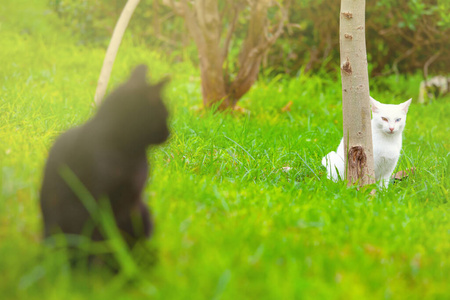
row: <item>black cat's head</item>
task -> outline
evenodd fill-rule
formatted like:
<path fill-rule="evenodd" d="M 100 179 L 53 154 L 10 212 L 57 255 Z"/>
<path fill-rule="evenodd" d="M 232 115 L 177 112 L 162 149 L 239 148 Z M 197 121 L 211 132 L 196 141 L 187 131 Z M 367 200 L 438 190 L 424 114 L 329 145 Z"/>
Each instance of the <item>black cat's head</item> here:
<path fill-rule="evenodd" d="M 163 143 L 169 137 L 168 118 L 168 111 L 161 97 L 161 92 L 168 80 L 166 79 L 154 85 L 148 85 L 146 79 L 147 67 L 144 65 L 139 65 L 132 73 L 129 79 L 110 94 L 101 106 L 95 118 L 108 125 L 110 133 L 118 142 L 131 143 L 135 143 L 138 145 L 147 145 Z"/>

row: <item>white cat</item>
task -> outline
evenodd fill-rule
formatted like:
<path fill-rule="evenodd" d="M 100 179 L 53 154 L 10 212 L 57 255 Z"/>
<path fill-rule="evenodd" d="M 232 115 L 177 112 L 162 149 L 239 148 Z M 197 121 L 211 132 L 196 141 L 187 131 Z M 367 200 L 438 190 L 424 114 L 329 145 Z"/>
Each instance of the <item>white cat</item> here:
<path fill-rule="evenodd" d="M 372 132 L 375 178 L 386 188 L 388 187 L 390 178 L 397 164 L 402 146 L 402 135 L 406 122 L 407 113 L 412 99 L 398 105 L 386 104 L 382 104 L 371 97 L 372 121 Z M 343 138 L 338 147 L 337 152 L 333 151 L 327 154 L 322 160 L 322 165 L 327 168 L 328 178 L 336 181 L 344 178 L 345 174 L 344 154 Z"/>

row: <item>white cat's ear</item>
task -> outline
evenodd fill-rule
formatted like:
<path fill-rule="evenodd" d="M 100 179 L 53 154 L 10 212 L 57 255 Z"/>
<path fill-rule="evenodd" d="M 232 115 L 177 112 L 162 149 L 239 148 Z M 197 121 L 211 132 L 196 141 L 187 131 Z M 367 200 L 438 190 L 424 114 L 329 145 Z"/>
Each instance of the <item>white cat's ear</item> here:
<path fill-rule="evenodd" d="M 379 110 L 379 105 L 380 103 L 376 100 L 370 96 L 370 98 L 371 108 L 373 113 L 377 113 Z"/>
<path fill-rule="evenodd" d="M 402 105 L 402 109 L 406 115 L 407 111 L 408 113 L 408 109 L 412 101 L 412 98 L 401 104 Z"/>

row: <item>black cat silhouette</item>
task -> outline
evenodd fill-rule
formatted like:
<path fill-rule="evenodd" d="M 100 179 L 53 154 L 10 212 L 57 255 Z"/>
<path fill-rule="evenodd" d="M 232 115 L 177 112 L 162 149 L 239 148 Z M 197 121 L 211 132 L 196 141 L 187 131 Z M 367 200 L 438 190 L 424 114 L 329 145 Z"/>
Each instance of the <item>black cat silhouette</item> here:
<path fill-rule="evenodd" d="M 68 235 L 88 235 L 91 240 L 98 241 L 107 238 L 75 189 L 63 174 L 68 170 L 89 193 L 98 205 L 100 199 L 108 199 L 117 227 L 129 246 L 134 245 L 138 240 L 150 237 L 153 227 L 151 215 L 148 207 L 142 199 L 142 195 L 149 171 L 146 150 L 149 146 L 163 143 L 170 136 L 167 124 L 168 112 L 160 96 L 165 80 L 153 86 L 146 83 L 147 66 L 139 65 L 132 73 L 129 80 L 113 91 L 105 100 L 94 117 L 83 125 L 69 130 L 58 137 L 50 151 L 46 164 L 40 197 L 40 201 L 44 225 L 44 236 L 47 237 L 60 233 Z"/>

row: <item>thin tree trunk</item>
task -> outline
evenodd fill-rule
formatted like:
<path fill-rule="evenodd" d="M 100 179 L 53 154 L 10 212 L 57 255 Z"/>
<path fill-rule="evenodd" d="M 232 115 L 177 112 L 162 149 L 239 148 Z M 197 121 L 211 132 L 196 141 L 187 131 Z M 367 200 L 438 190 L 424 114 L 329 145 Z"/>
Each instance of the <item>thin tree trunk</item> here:
<path fill-rule="evenodd" d="M 99 105 L 105 95 L 110 76 L 117 53 L 124 33 L 130 20 L 132 15 L 140 0 L 128 0 L 120 16 L 113 32 L 111 40 L 106 53 L 102 68 L 100 74 L 96 91 L 94 99 L 96 104 Z"/>
<path fill-rule="evenodd" d="M 358 181 L 361 186 L 375 182 L 370 108 L 369 87 L 365 34 L 365 0 L 341 0 L 340 27 L 340 51 L 343 109 L 344 145 L 346 168 L 346 177 L 350 185 Z"/>

